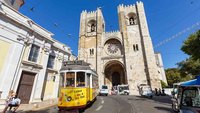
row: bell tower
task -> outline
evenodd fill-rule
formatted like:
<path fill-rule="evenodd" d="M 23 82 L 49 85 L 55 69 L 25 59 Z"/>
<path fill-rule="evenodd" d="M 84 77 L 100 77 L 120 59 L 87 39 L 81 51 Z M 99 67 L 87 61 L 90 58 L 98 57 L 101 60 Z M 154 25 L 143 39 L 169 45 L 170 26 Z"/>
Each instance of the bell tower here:
<path fill-rule="evenodd" d="M 118 10 L 119 26 L 121 34 L 122 34 L 124 47 L 124 59 L 126 67 L 127 77 L 128 83 L 130 86 L 134 86 L 133 89 L 139 84 L 147 84 L 151 85 L 152 88 L 160 88 L 160 81 L 158 77 L 158 73 L 157 68 L 154 52 L 152 43 L 148 28 L 145 12 L 143 3 L 141 1 L 137 2 L 133 5 L 126 5 L 128 6 L 120 5 L 118 6 Z"/>
<path fill-rule="evenodd" d="M 86 10 L 81 12 L 80 23 L 79 40 L 79 45 L 78 58 L 79 60 L 83 60 L 91 64 L 91 67 L 97 71 L 98 67 L 98 60 L 100 60 L 99 54 L 101 54 L 100 52 L 101 50 L 99 49 L 101 45 L 102 37 L 102 33 L 105 32 L 105 24 L 103 16 L 101 11 L 98 7 L 96 11 L 87 12 Z"/>

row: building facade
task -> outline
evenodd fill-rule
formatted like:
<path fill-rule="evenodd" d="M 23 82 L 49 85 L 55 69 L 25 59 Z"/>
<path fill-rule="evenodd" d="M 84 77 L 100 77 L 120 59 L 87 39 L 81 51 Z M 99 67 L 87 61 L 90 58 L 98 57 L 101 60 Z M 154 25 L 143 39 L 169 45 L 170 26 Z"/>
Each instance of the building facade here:
<path fill-rule="evenodd" d="M 160 80 L 162 80 L 165 84 L 166 82 L 166 86 L 168 84 L 165 72 L 163 63 L 161 53 L 155 53 L 156 62 L 158 69 L 159 76 Z"/>
<path fill-rule="evenodd" d="M 1 104 L 4 104 L 9 91 L 10 90 L 11 90 L 14 85 L 15 79 L 18 74 L 18 70 L 19 70 L 22 59 L 22 58 L 26 43 L 28 43 L 27 36 L 28 22 L 20 20 L 21 14 L 18 13 L 17 9 L 13 8 L 14 6 L 12 8 L 12 4 L 16 6 L 16 2 L 8 4 L 9 1 L 7 0 L 0 0 L 0 53 L 1 51 L 0 58 L 0 90 L 1 94 L 0 103 L 0 107 L 1 109 Z M 22 2 L 21 4 L 17 4 L 20 6 L 24 3 Z M 26 26 L 25 24 L 27 22 Z"/>
<path fill-rule="evenodd" d="M 119 31 L 105 32 L 105 24 L 103 15 L 100 9 L 90 12 L 84 11 L 81 13 L 80 24 L 79 43 L 78 60 L 84 60 L 89 63 L 90 63 L 92 68 L 96 70 L 99 76 L 99 85 L 107 84 L 111 90 L 112 86 L 120 84 L 129 84 L 129 89 L 130 87 L 131 94 L 138 94 L 138 90 L 137 86 L 140 84 L 149 84 L 153 89 L 161 87 L 158 70 L 152 43 L 148 28 L 144 7 L 142 2 L 138 2 L 134 5 L 128 5 L 130 6 L 119 5 L 118 7 Z"/>
<path fill-rule="evenodd" d="M 72 55 L 69 47 L 62 43 L 57 41 L 52 38 L 53 34 L 40 26 L 33 21 L 29 18 L 17 11 L 19 7 L 24 4 L 23 0 L 0 0 L 0 53 L 1 51 L 0 58 L 0 90 L 1 94 L 0 103 L 0 108 L 2 104 L 4 108 L 5 100 L 10 90 L 17 92 L 17 96 L 22 100 L 22 103 L 28 103 L 39 102 L 50 99 L 57 98 L 59 85 L 59 71 L 61 67 L 62 61 L 69 60 Z"/>
<path fill-rule="evenodd" d="M 51 50 L 49 54 L 49 58 L 48 60 L 46 74 L 44 84 L 44 90 L 42 98 L 43 100 L 56 99 L 58 96 L 60 75 L 59 72 L 61 68 L 63 61 L 67 61 L 70 60 L 73 55 L 72 56 L 70 48 L 66 46 L 66 45 L 59 42 L 55 40 L 51 48 Z"/>

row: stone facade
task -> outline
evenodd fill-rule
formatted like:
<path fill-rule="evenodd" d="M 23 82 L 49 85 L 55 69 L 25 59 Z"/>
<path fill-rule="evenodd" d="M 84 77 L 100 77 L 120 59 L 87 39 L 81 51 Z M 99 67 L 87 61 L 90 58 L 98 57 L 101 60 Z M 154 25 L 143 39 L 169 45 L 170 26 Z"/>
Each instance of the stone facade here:
<path fill-rule="evenodd" d="M 121 5 L 118 6 L 118 10 L 119 26 L 120 30 L 111 32 L 105 32 L 105 24 L 103 15 L 100 9 L 92 12 L 83 11 L 81 14 L 80 23 L 79 45 L 78 58 L 80 60 L 84 60 L 89 63 L 90 63 L 92 68 L 98 72 L 99 78 L 99 85 L 107 84 L 111 90 L 112 85 L 125 84 L 129 84 L 129 89 L 130 87 L 131 94 L 138 94 L 137 85 L 142 84 L 147 84 L 151 85 L 152 89 L 161 87 L 155 56 L 151 39 L 149 32 L 145 14 L 144 7 L 142 2 L 138 2 L 134 5 L 127 6 Z"/>
<path fill-rule="evenodd" d="M 156 62 L 158 69 L 159 76 L 160 80 L 161 80 L 165 83 L 168 84 L 165 72 L 163 64 L 162 59 L 161 53 L 155 53 Z"/>

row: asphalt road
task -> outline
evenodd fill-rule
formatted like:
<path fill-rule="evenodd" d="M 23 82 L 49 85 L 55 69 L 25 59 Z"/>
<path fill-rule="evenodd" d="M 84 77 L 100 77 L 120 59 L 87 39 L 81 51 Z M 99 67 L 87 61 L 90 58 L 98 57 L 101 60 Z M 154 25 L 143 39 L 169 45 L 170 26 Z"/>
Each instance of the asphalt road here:
<path fill-rule="evenodd" d="M 151 99 L 145 98 L 138 96 L 128 96 L 120 95 L 122 96 L 116 95 L 112 96 L 99 96 L 96 101 L 85 109 L 86 110 L 81 111 L 81 113 L 173 113 L 171 109 L 171 101 L 169 96 L 158 96 L 154 97 Z M 25 113 L 58 113 L 58 110 L 56 106 L 54 106 L 52 107 L 36 111 L 29 111 Z M 69 111 L 71 112 L 65 111 L 60 112 L 63 113 L 78 113 L 75 111 Z"/>

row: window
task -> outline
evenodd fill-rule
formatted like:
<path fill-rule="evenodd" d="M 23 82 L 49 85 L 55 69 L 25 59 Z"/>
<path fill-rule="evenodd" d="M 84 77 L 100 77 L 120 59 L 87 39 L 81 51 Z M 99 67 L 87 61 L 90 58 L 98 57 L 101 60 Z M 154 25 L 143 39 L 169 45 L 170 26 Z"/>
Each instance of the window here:
<path fill-rule="evenodd" d="M 182 102 L 181 102 L 183 106 L 196 107 L 200 107 L 200 98 L 199 91 L 198 87 L 192 87 L 190 88 L 185 88 L 182 95 Z"/>
<path fill-rule="evenodd" d="M 65 83 L 64 79 L 64 75 L 66 74 L 62 73 L 60 75 L 59 85 L 60 87 L 64 87 L 64 81 Z"/>
<path fill-rule="evenodd" d="M 98 78 L 97 77 L 93 75 L 92 78 L 92 87 L 94 88 L 98 88 Z"/>
<path fill-rule="evenodd" d="M 138 44 L 134 44 L 133 47 L 134 52 L 135 51 L 139 51 L 139 49 Z"/>
<path fill-rule="evenodd" d="M 133 48 L 133 50 L 136 51 L 136 47 L 134 43 Z"/>
<path fill-rule="evenodd" d="M 39 56 L 39 51 L 40 47 L 33 44 L 31 48 L 31 49 L 28 60 L 33 62 L 37 62 L 38 54 Z"/>
<path fill-rule="evenodd" d="M 137 43 L 136 45 L 136 50 L 138 51 L 139 50 L 138 45 Z"/>
<path fill-rule="evenodd" d="M 94 55 L 94 49 L 90 49 L 90 55 Z"/>
<path fill-rule="evenodd" d="M 75 87 L 75 73 L 73 72 L 68 72 L 66 76 L 66 86 L 73 87 Z"/>
<path fill-rule="evenodd" d="M 91 32 L 94 32 L 95 30 L 95 24 L 93 24 L 95 23 L 91 24 Z"/>
<path fill-rule="evenodd" d="M 102 86 L 102 89 L 108 89 L 108 87 L 106 86 Z"/>
<path fill-rule="evenodd" d="M 85 85 L 85 73 L 83 72 L 77 72 L 77 76 L 76 80 L 77 80 L 76 82 L 76 86 L 79 87 L 84 87 Z"/>
<path fill-rule="evenodd" d="M 136 24 L 134 19 L 135 18 L 131 17 L 129 19 L 129 24 L 131 25 L 135 25 Z"/>
<path fill-rule="evenodd" d="M 87 32 L 95 32 L 96 30 L 96 20 L 93 19 L 89 21 L 87 25 Z"/>
<path fill-rule="evenodd" d="M 51 55 L 50 54 L 48 61 L 47 68 L 53 68 L 54 66 L 55 56 Z"/>

